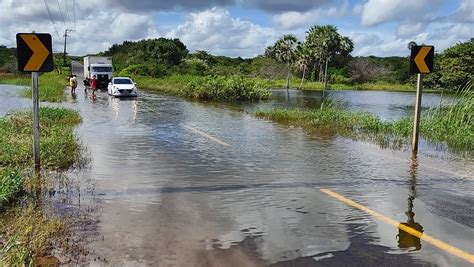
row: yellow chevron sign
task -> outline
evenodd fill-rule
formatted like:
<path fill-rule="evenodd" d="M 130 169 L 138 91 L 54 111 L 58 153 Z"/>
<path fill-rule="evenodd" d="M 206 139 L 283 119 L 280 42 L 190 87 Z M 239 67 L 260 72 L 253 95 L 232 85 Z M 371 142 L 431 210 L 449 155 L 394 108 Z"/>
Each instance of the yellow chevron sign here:
<path fill-rule="evenodd" d="M 20 71 L 31 72 L 48 72 L 53 71 L 54 67 L 53 61 L 52 44 L 51 34 L 39 33 L 19 33 L 16 35 L 17 47 L 18 68 Z"/>
<path fill-rule="evenodd" d="M 433 72 L 434 50 L 434 46 L 424 45 L 419 46 L 413 46 L 411 50 L 411 56 L 410 73 L 413 74 L 417 73 L 421 73 L 425 74 Z"/>

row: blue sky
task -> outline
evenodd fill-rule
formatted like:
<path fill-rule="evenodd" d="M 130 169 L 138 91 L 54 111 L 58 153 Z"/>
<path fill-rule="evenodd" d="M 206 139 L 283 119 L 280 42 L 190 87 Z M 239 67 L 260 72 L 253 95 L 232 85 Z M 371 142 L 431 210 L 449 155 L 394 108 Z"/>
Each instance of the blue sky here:
<path fill-rule="evenodd" d="M 101 0 L 76 0 L 76 7 L 72 8 L 73 0 L 0 0 L 0 44 L 13 45 L 16 32 L 32 31 L 52 33 L 56 51 L 62 46 L 62 33 L 65 28 L 74 28 L 70 41 L 70 50 L 72 54 L 94 53 L 105 50 L 113 44 L 129 40 L 164 37 L 181 39 L 191 51 L 206 50 L 214 54 L 231 56 L 252 57 L 262 53 L 266 47 L 285 34 L 292 33 L 304 40 L 305 32 L 312 24 L 332 24 L 337 26 L 341 34 L 348 36 L 355 41 L 355 49 L 353 55 L 375 55 L 380 56 L 407 55 L 406 44 L 410 41 L 435 45 L 438 52 L 456 43 L 473 37 L 474 19 L 474 0 L 315 0 L 211 0 L 207 1 L 185 0 L 164 1 L 160 0 Z M 71 19 L 63 21 L 62 17 L 73 17 L 65 15 L 66 5 L 78 14 L 75 21 Z M 48 15 L 46 5 L 50 9 L 51 17 Z M 88 39 L 87 46 L 82 40 Z"/>

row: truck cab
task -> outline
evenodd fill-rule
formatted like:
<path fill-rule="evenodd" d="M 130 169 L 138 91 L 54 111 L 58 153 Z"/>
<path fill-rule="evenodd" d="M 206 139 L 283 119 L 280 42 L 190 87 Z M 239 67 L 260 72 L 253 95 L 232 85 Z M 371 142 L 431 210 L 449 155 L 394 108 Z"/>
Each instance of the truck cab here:
<path fill-rule="evenodd" d="M 112 59 L 111 57 L 91 56 L 85 56 L 84 59 L 84 74 L 85 78 L 91 79 L 95 74 L 96 78 L 96 85 L 98 89 L 106 89 L 113 76 L 113 70 Z"/>
<path fill-rule="evenodd" d="M 113 72 L 113 68 L 111 64 L 92 63 L 94 64 L 90 64 L 89 68 L 90 68 L 89 72 L 90 74 L 89 78 L 91 78 L 95 75 L 96 76 L 97 84 L 97 88 L 107 88 L 108 84 L 112 78 Z"/>

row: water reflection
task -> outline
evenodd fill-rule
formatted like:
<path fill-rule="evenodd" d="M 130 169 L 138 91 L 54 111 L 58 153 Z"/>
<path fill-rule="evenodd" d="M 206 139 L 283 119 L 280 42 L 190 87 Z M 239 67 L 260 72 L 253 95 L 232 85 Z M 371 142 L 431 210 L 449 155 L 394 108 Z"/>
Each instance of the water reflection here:
<path fill-rule="evenodd" d="M 235 104 L 242 106 L 251 113 L 259 109 L 286 108 L 298 108 L 302 109 L 317 108 L 325 101 L 336 102 L 341 106 L 352 111 L 358 111 L 371 112 L 385 120 L 395 120 L 405 116 L 412 117 L 414 110 L 415 93 L 411 92 L 397 92 L 375 91 L 328 90 L 322 91 L 300 90 L 272 90 L 273 100 L 265 102 L 251 103 L 243 103 Z M 449 105 L 452 101 L 452 96 L 443 96 L 433 93 L 424 93 L 422 103 L 423 110 L 434 107 Z"/>
<path fill-rule="evenodd" d="M 407 222 L 400 222 L 400 224 L 407 226 L 419 232 L 423 233 L 423 229 L 422 225 L 415 221 L 415 214 L 413 210 L 414 205 L 414 201 L 417 196 L 416 191 L 416 183 L 418 167 L 418 160 L 416 155 L 412 155 L 411 161 L 410 172 L 409 188 L 408 205 L 408 209 L 406 213 L 407 218 Z M 421 244 L 421 240 L 417 237 L 404 231 L 399 228 L 399 232 L 397 236 L 398 240 L 398 244 L 399 248 L 405 249 L 420 250 L 422 245 Z"/>

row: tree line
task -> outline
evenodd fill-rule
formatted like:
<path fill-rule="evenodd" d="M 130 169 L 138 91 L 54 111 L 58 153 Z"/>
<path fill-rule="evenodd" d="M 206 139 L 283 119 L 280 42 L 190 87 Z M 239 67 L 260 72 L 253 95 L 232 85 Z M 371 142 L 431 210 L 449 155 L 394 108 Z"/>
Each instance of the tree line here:
<path fill-rule="evenodd" d="M 296 67 L 302 70 L 302 77 L 300 87 L 301 88 L 305 80 L 305 74 L 309 68 L 314 78 L 318 73 L 318 81 L 327 83 L 328 62 L 338 55 L 341 59 L 346 60 L 354 48 L 354 42 L 348 37 L 340 35 L 337 31 L 337 27 L 330 25 L 314 25 L 306 33 L 305 41 L 300 42 L 295 35 L 291 34 L 284 35 L 281 39 L 277 40 L 275 44 L 266 48 L 265 56 L 274 58 L 280 62 L 285 62 L 287 70 L 287 78 L 286 87 L 289 88 L 290 82 L 290 75 L 292 63 Z"/>
<path fill-rule="evenodd" d="M 338 33 L 336 26 L 326 25 L 316 25 L 308 29 L 304 40 L 300 41 L 292 34 L 285 35 L 273 45 L 266 48 L 264 54 L 253 58 L 230 57 L 213 55 L 205 51 L 197 51 L 190 53 L 185 44 L 178 39 L 159 38 L 136 41 L 126 41 L 121 44 L 115 44 L 105 51 L 97 55 L 112 56 L 115 70 L 125 75 L 137 75 L 157 77 L 161 77 L 177 73 L 202 76 L 211 75 L 229 76 L 234 75 L 271 80 L 285 80 L 288 88 L 293 77 L 300 77 L 298 88 L 306 81 L 353 85 L 368 83 L 415 84 L 415 76 L 409 74 L 409 61 L 407 49 L 407 57 L 394 56 L 390 57 L 378 57 L 372 56 L 354 57 L 350 54 L 354 48 L 354 42 L 349 38 Z M 456 44 L 442 52 L 435 54 L 435 71 L 425 77 L 425 85 L 430 88 L 457 89 L 473 79 L 474 67 L 474 37 L 469 40 Z M 0 73 L 7 73 L 16 72 L 16 49 L 0 45 Z"/>

